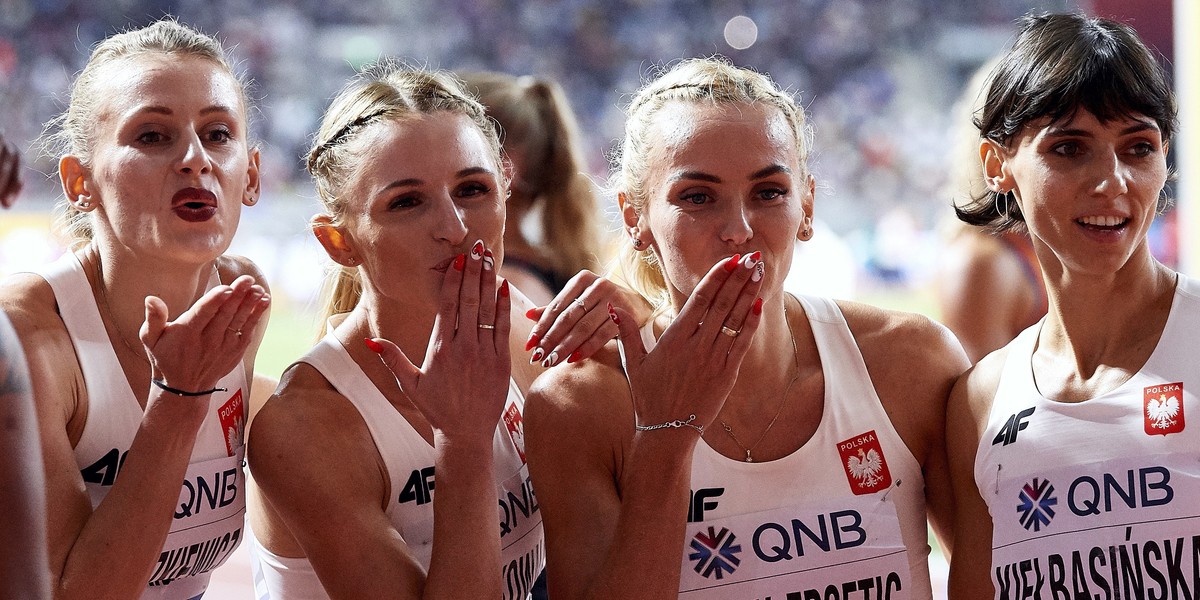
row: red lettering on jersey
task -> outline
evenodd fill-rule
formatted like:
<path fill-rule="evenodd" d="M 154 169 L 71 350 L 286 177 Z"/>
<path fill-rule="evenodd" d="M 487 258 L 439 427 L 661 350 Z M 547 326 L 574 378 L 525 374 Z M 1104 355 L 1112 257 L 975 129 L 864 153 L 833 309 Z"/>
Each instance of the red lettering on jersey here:
<path fill-rule="evenodd" d="M 1183 386 L 1182 382 L 1151 386 L 1144 388 L 1143 416 L 1145 433 L 1149 435 L 1164 435 L 1182 432 L 1185 427 L 1185 419 L 1183 397 Z"/>
<path fill-rule="evenodd" d="M 838 443 L 837 446 L 850 488 L 855 495 L 866 495 L 887 489 L 893 481 L 880 442 L 873 430 Z"/>
<path fill-rule="evenodd" d="M 246 416 L 242 390 L 238 389 L 228 401 L 218 409 L 218 414 L 222 427 L 223 435 L 229 456 L 234 456 L 236 450 L 244 444 L 244 433 Z"/>
<path fill-rule="evenodd" d="M 522 462 L 526 462 L 524 443 L 523 421 L 522 416 L 516 404 L 510 403 L 507 407 L 503 415 L 503 419 L 509 434 L 511 440 Z"/>

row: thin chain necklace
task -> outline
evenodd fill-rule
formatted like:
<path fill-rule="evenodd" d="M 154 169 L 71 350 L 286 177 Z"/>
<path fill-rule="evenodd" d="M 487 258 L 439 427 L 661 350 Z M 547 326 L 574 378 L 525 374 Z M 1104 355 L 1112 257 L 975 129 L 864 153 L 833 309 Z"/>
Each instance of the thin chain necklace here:
<path fill-rule="evenodd" d="M 788 317 L 786 297 L 783 303 L 785 318 L 793 351 L 793 356 L 796 372 L 786 386 L 778 408 L 774 416 L 757 440 L 751 445 L 747 447 L 740 442 L 729 425 L 723 420 L 718 419 L 725 431 L 745 454 L 745 462 L 754 462 L 752 452 L 762 441 L 775 424 L 787 402 L 790 391 L 794 383 L 799 379 L 801 372 L 799 362 L 797 344 Z"/>
<path fill-rule="evenodd" d="M 97 251 L 95 273 L 101 306 L 110 323 L 112 324 L 115 334 L 118 339 L 127 349 L 132 354 L 138 357 L 153 370 L 153 366 L 145 349 L 139 351 L 129 344 L 120 330 L 111 308 L 107 297 L 106 288 L 103 276 L 102 261 Z M 214 271 L 217 275 L 219 282 L 220 276 L 214 261 L 213 267 Z"/>

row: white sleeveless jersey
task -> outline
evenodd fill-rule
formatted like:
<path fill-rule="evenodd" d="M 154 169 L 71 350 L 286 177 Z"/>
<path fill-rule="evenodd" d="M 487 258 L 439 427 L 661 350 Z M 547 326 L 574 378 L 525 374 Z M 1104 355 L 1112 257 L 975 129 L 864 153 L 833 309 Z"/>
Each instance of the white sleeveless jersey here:
<path fill-rule="evenodd" d="M 300 360 L 318 370 L 335 389 L 352 403 L 362 416 L 386 468 L 392 493 L 386 512 L 393 526 L 402 537 L 422 566 L 428 571 L 434 539 L 433 499 L 435 491 L 435 451 L 379 391 L 331 332 Z M 530 483 L 524 454 L 523 397 L 515 382 L 510 379 L 507 405 L 494 435 L 493 446 L 504 600 L 527 599 L 534 582 L 544 567 L 545 553 L 541 513 Z M 277 556 L 262 545 L 250 534 L 257 600 L 324 600 L 329 599 L 308 559 Z"/>
<path fill-rule="evenodd" d="M 974 479 L 994 521 L 991 574 L 997 598 L 1196 598 L 1200 592 L 1200 424 L 1187 422 L 1200 417 L 1196 395 L 1200 380 L 1200 288 L 1180 273 L 1169 317 L 1155 349 L 1142 369 L 1115 390 L 1079 403 L 1062 403 L 1042 398 L 1033 380 L 1031 361 L 1041 324 L 1026 329 L 1008 347 L 1008 355 L 975 461 Z"/>
<path fill-rule="evenodd" d="M 798 296 L 812 327 L 825 379 L 825 397 L 822 419 L 813 437 L 793 454 L 765 463 L 748 463 L 724 457 L 702 441 L 696 449 L 691 472 L 691 497 L 681 572 L 680 599 L 770 598 L 780 600 L 931 599 L 931 586 L 927 563 L 929 552 L 923 478 L 920 465 L 894 429 L 874 389 L 860 351 L 838 306 L 830 299 Z"/>
<path fill-rule="evenodd" d="M 222 564 L 241 541 L 245 514 L 244 429 L 248 410 L 245 390 L 250 388 L 241 362 L 216 385 L 229 391 L 211 394 L 210 410 L 200 428 L 174 514 L 171 529 L 142 599 L 190 599 L 199 597 L 207 587 L 211 571 Z M 77 256 L 69 253 L 37 272 L 50 284 L 83 373 L 88 397 L 88 419 L 74 453 L 94 509 L 99 505 L 111 488 L 144 415 L 110 343 L 91 288 Z M 208 287 L 220 285 L 215 273 Z"/>

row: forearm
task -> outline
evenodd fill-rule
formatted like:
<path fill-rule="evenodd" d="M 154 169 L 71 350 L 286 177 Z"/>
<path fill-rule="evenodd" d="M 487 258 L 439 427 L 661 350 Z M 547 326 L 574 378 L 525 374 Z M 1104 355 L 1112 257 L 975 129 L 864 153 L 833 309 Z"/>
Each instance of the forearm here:
<path fill-rule="evenodd" d="M 434 540 L 430 563 L 422 595 L 423 599 L 500 598 L 502 593 L 500 558 L 500 541 L 491 439 L 481 444 L 457 443 L 435 433 L 436 463 L 436 485 L 433 504 L 434 516 Z"/>
<path fill-rule="evenodd" d="M 87 519 L 65 558 L 57 586 L 56 598 L 95 598 L 99 590 L 104 598 L 137 598 L 143 591 L 161 551 L 173 521 L 173 515 L 196 438 L 207 404 L 191 399 L 182 399 L 153 390 L 144 416 L 111 490 Z"/>
<path fill-rule="evenodd" d="M 639 433 L 635 436 L 621 479 L 621 506 L 611 544 L 595 577 L 583 597 L 590 599 L 625 598 L 678 598 L 680 570 L 687 516 L 692 456 L 698 436 L 695 431 L 684 428 Z"/>

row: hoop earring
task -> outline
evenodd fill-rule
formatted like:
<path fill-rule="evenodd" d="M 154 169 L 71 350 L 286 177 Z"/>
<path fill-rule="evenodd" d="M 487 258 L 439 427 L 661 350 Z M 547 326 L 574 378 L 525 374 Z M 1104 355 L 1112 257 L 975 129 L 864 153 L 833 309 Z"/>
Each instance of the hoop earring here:
<path fill-rule="evenodd" d="M 998 215 L 1002 216 L 1005 221 L 1011 221 L 1009 194 L 1012 192 L 1006 192 L 996 191 L 993 195 L 993 206 L 995 211 Z M 1001 202 L 1003 199 L 1003 208 L 1001 208 Z"/>

